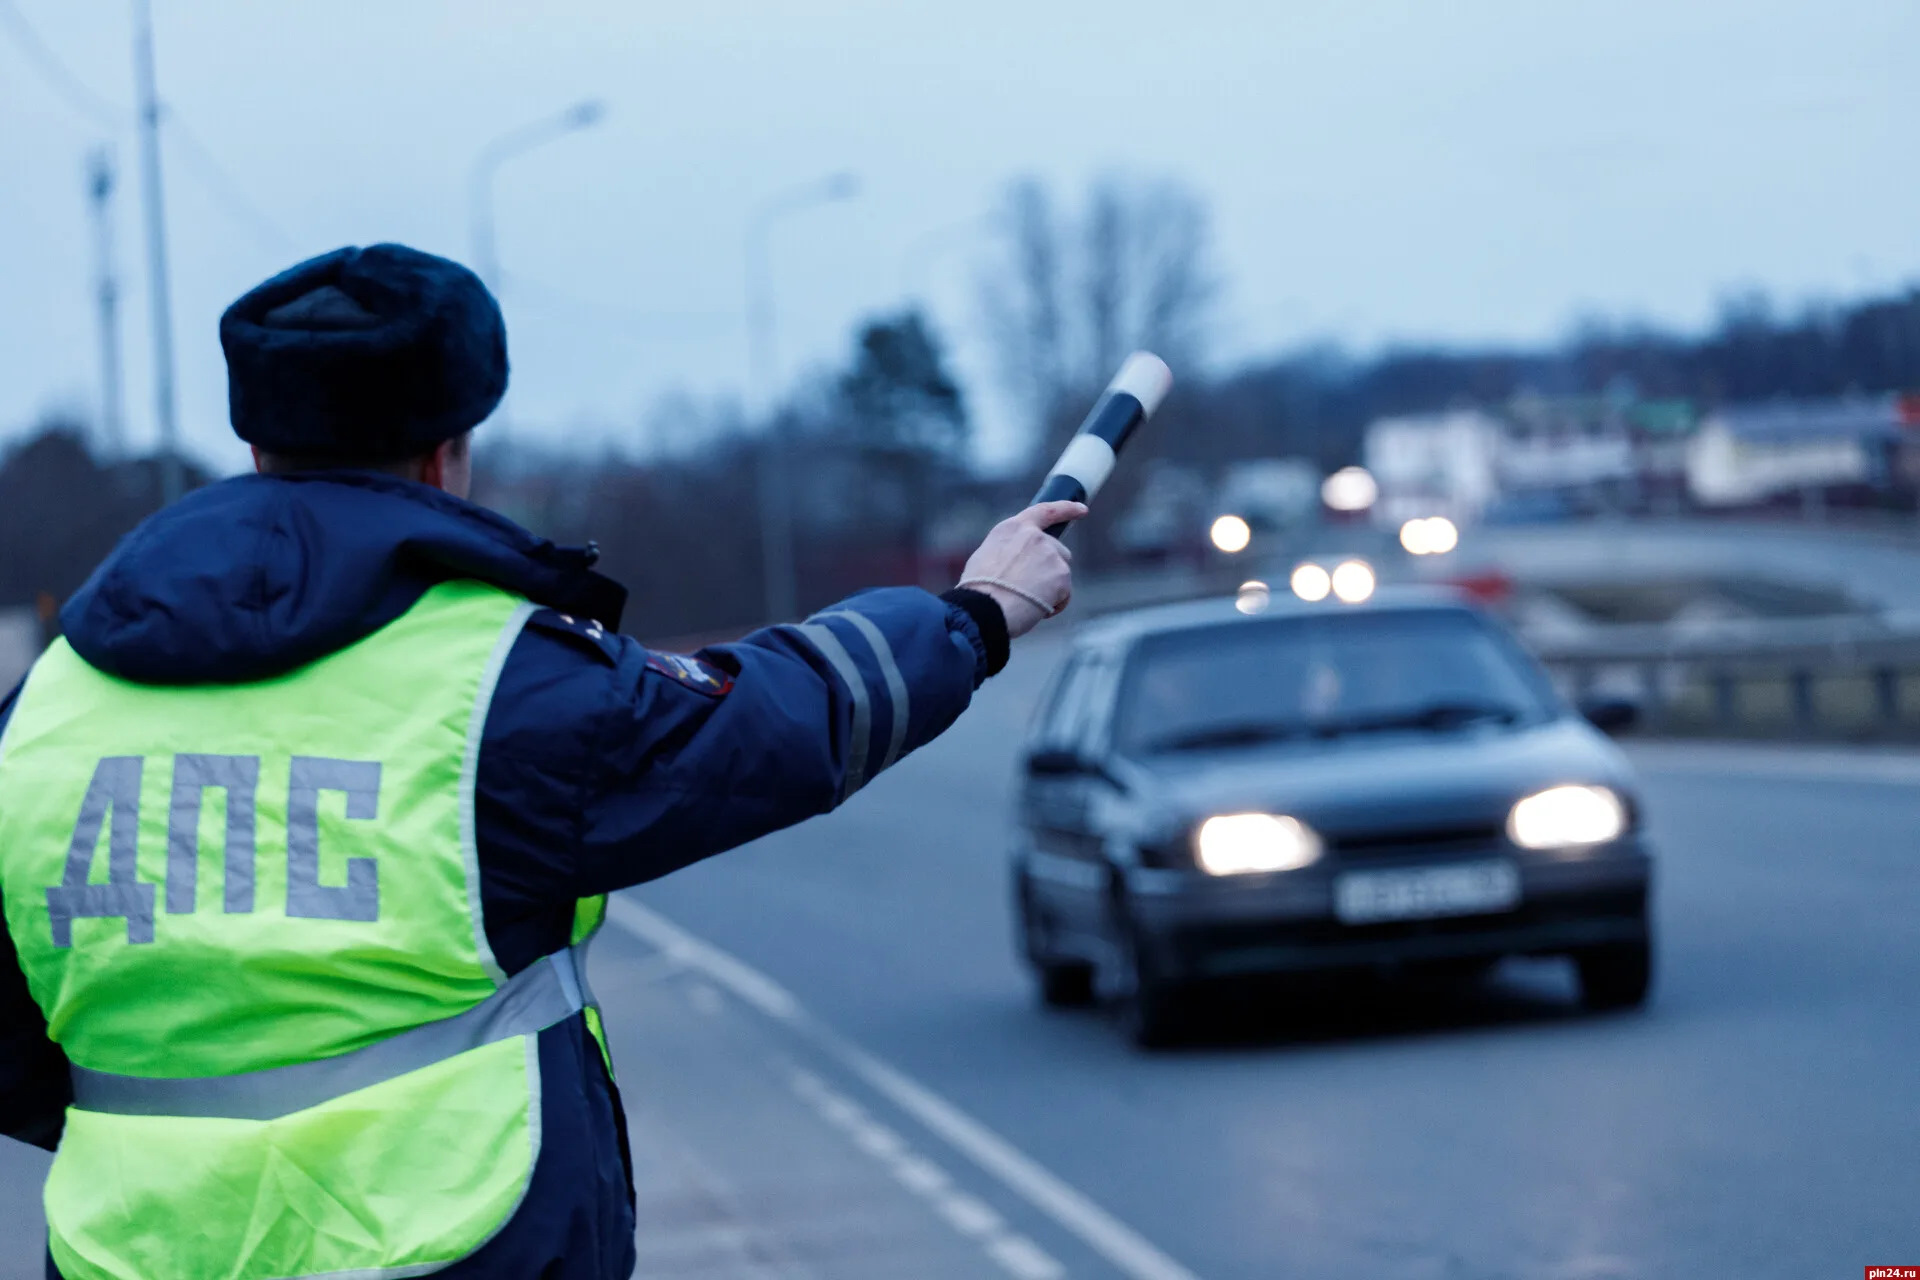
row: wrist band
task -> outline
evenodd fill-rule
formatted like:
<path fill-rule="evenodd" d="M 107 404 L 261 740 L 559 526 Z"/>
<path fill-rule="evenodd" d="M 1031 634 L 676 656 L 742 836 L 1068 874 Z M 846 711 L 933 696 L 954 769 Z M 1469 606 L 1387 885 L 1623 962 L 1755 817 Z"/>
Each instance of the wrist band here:
<path fill-rule="evenodd" d="M 969 588 L 978 585 L 993 586 L 1006 591 L 1030 603 L 1040 610 L 1043 616 L 1049 618 L 1055 616 L 1059 611 L 1058 607 L 1050 606 L 1032 593 L 1007 581 L 992 577 L 974 577 L 958 583 L 957 588 Z"/>

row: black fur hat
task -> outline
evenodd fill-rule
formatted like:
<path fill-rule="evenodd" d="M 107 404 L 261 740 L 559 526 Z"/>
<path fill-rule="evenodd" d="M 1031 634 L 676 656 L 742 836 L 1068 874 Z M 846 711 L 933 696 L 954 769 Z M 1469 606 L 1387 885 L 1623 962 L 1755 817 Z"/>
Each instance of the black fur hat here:
<path fill-rule="evenodd" d="M 304 261 L 247 292 L 225 311 L 219 333 L 228 366 L 230 418 L 237 435 L 264 450 L 292 456 L 387 461 L 421 454 L 486 419 L 502 398 L 509 378 L 504 323 L 496 302 L 476 274 L 457 263 L 396 244 L 344 248 Z"/>

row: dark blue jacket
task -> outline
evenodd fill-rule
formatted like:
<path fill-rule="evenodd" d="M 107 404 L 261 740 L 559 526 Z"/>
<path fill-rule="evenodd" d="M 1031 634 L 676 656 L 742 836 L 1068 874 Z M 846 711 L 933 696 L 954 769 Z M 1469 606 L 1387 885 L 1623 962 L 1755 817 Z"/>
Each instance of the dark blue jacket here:
<path fill-rule="evenodd" d="M 540 604 L 502 670 L 481 743 L 475 804 L 485 926 L 496 957 L 508 974 L 567 944 L 576 899 L 642 883 L 833 807 L 887 765 L 946 729 L 1005 656 L 1005 623 L 984 596 L 893 588 L 858 594 L 798 627 L 772 627 L 685 660 L 652 653 L 615 630 L 624 592 L 590 571 L 591 554 L 555 547 L 492 513 L 426 487 L 378 475 L 336 472 L 229 480 L 193 494 L 135 529 L 64 609 L 66 638 L 93 667 L 146 684 L 237 683 L 281 673 L 352 643 L 398 617 L 433 583 L 453 577 L 487 580 Z M 625 1278 L 634 1267 L 632 1194 L 622 1107 L 579 1017 L 541 1035 L 543 1143 L 529 1194 L 511 1224 L 445 1277 Z M 0 1132 L 50 1148 L 57 1141 L 68 1096 L 67 1067 L 24 983 L 12 941 L 0 927 Z M 2 733 L 12 695 L 0 703 Z"/>

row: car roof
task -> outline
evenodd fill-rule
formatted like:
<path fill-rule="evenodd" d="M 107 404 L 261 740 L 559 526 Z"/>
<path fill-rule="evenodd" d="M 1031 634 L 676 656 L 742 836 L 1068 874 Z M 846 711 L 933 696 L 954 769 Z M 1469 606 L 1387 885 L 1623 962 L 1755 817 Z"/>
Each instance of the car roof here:
<path fill-rule="evenodd" d="M 1074 649 L 1126 649 L 1144 637 L 1236 623 L 1256 623 L 1335 615 L 1422 612 L 1480 612 L 1457 590 L 1425 586 L 1384 586 L 1362 603 L 1349 604 L 1331 600 L 1310 603 L 1299 599 L 1283 587 L 1271 593 L 1264 608 L 1250 613 L 1240 611 L 1236 597 L 1215 597 L 1140 608 L 1099 616 L 1083 624 L 1074 635 Z"/>

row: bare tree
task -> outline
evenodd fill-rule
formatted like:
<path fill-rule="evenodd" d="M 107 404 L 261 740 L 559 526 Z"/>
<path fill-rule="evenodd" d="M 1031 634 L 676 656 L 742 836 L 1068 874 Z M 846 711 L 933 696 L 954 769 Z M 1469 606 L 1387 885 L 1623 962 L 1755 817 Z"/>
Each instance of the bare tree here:
<path fill-rule="evenodd" d="M 1130 220 L 1132 290 L 1138 310 L 1135 339 L 1130 345 L 1149 348 L 1182 365 L 1189 364 L 1202 355 L 1212 304 L 1219 288 L 1206 263 L 1210 225 L 1205 207 L 1194 194 L 1171 182 L 1152 185 L 1135 193 Z"/>
<path fill-rule="evenodd" d="M 1146 347 L 1183 366 L 1200 354 L 1216 286 L 1207 264 L 1208 221 L 1204 204 L 1193 192 L 1171 181 L 1144 182 L 1111 174 L 1092 183 L 1078 218 L 1060 213 L 1042 185 L 1032 178 L 1014 181 L 1003 196 L 1000 213 L 1002 252 L 982 281 L 983 312 L 1009 386 L 1036 425 L 1036 444 L 1047 438 L 1064 405 L 1095 390 L 1129 350 Z"/>
<path fill-rule="evenodd" d="M 1003 376 L 1013 394 L 1036 420 L 1047 418 L 1060 396 L 1068 365 L 1064 319 L 1065 276 L 1062 231 L 1045 188 L 1035 179 L 1019 179 L 1008 186 L 998 212 L 1004 259 L 982 281 L 982 306 L 1001 358 Z"/>

